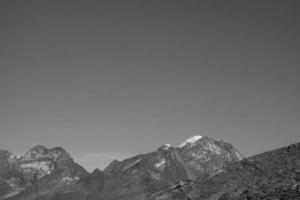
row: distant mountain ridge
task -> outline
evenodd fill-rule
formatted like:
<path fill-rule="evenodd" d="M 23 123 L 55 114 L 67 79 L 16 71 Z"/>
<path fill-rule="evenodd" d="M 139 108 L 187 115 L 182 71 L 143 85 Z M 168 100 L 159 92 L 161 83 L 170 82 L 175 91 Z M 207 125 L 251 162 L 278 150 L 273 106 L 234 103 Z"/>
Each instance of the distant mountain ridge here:
<path fill-rule="evenodd" d="M 25 190 L 9 199 L 66 199 L 70 198 L 91 199 L 104 199 L 108 200 L 123 199 L 139 199 L 166 186 L 170 186 L 181 180 L 192 179 L 200 176 L 204 177 L 221 168 L 228 162 L 239 160 L 239 155 L 235 148 L 229 143 L 197 135 L 187 140 L 178 146 L 167 145 L 163 145 L 154 151 L 150 153 L 138 155 L 121 161 L 112 161 L 104 171 L 96 170 L 92 173 L 88 173 L 80 166 L 74 162 L 70 155 L 62 147 L 57 147 L 49 149 L 40 145 L 35 146 L 18 159 L 14 161 L 15 169 L 20 175 L 20 184 L 17 186 Z"/>
<path fill-rule="evenodd" d="M 70 154 L 60 147 L 49 148 L 39 145 L 35 146 L 19 158 L 7 151 L 0 151 L 0 200 L 103 200 L 185 200 L 189 199 L 226 200 L 243 200 L 245 190 L 255 193 L 259 185 L 253 183 L 257 179 L 262 178 L 265 184 L 271 184 L 277 172 L 285 174 L 292 174 L 288 170 L 299 171 L 299 181 L 300 179 L 300 145 L 288 146 L 288 153 L 284 153 L 286 149 L 273 151 L 269 154 L 265 153 L 245 160 L 237 149 L 229 143 L 221 140 L 215 140 L 205 136 L 196 135 L 176 147 L 169 144 L 164 144 L 152 152 L 135 156 L 121 161 L 113 160 L 103 171 L 96 169 L 90 174 L 84 168 L 74 162 Z M 292 189 L 296 185 L 288 184 L 292 196 L 298 194 Z M 276 168 L 276 165 L 284 167 L 287 162 L 289 167 Z M 272 190 L 272 196 L 278 194 Z M 281 188 L 282 180 L 277 186 Z M 238 193 L 234 193 L 235 189 Z"/>

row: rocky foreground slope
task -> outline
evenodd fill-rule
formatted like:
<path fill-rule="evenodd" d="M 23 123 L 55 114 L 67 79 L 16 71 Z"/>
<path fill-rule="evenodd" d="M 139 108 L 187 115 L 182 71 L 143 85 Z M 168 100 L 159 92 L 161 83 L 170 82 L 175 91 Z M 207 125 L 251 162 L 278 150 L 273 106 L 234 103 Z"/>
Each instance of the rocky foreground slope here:
<path fill-rule="evenodd" d="M 300 200 L 300 143 L 290 145 L 290 146 L 267 152 L 245 159 L 239 162 L 233 162 L 229 163 L 221 170 L 204 179 L 200 177 L 195 179 L 180 182 L 171 187 L 167 187 L 160 191 L 150 195 L 145 199 L 150 200 L 195 200 L 246 200 Z"/>

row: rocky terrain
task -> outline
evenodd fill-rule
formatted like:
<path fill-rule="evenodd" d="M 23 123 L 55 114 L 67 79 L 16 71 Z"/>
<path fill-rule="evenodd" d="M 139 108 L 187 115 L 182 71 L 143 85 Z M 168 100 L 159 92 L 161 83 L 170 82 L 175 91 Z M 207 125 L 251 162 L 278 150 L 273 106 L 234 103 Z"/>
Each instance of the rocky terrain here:
<path fill-rule="evenodd" d="M 251 199 L 256 200 L 289 200 L 300 199 L 300 143 L 290 145 L 290 146 L 267 152 L 245 159 L 239 162 L 233 162 L 229 163 L 220 171 L 206 178 L 198 178 L 185 181 L 181 181 L 171 187 L 165 188 L 160 191 L 148 196 L 148 200 L 190 200 L 194 199 L 209 200 L 247 200 Z"/>
<path fill-rule="evenodd" d="M 30 198 L 44 192 L 51 191 L 60 186 L 74 182 L 87 175 L 88 173 L 84 168 L 74 162 L 70 155 L 62 148 L 58 147 L 50 149 L 40 145 L 37 145 L 31 149 L 22 156 L 18 158 L 8 151 L 0 151 L 0 183 L 1 187 L 0 192 L 2 199 L 14 196 L 17 200 L 19 196 L 15 194 L 21 193 L 23 197 L 26 193 Z"/>
<path fill-rule="evenodd" d="M 300 143 L 244 159 L 236 149 L 228 142 L 213 139 L 203 136 L 195 136 L 176 146 L 166 144 L 161 146 L 153 152 L 139 155 L 121 161 L 113 160 L 107 168 L 102 171 L 96 168 L 91 174 L 74 162 L 70 155 L 63 148 L 57 147 L 50 149 L 39 145 L 34 147 L 22 156 L 18 158 L 7 151 L 0 151 L 0 200 L 7 200 L 126 200 L 189 200 L 194 199 L 217 200 L 276 199 L 299 199 L 300 189 L 299 185 L 300 177 Z"/>

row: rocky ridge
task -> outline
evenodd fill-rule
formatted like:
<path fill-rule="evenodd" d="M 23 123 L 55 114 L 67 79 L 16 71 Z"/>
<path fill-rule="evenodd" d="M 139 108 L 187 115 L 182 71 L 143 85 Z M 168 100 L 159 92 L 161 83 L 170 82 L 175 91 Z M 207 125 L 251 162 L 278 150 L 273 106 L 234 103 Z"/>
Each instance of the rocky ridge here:
<path fill-rule="evenodd" d="M 300 144 L 291 145 L 284 148 L 268 152 L 246 159 L 228 142 L 213 139 L 203 136 L 195 136 L 176 146 L 166 144 L 161 146 L 152 152 L 135 156 L 121 161 L 113 160 L 104 171 L 97 169 L 88 174 L 82 167 L 75 163 L 69 154 L 59 147 L 49 149 L 39 145 L 33 148 L 18 159 L 8 152 L 0 152 L 0 195 L 0 199 L 13 200 L 127 200 L 189 200 L 193 199 L 216 200 L 273 199 L 277 196 L 282 197 L 295 198 L 299 193 L 300 167 Z M 15 185 L 11 184 L 14 179 Z"/>
<path fill-rule="evenodd" d="M 52 187 L 47 182 L 52 179 L 57 183 L 56 186 L 66 184 L 70 182 L 74 182 L 78 180 L 82 177 L 88 174 L 84 168 L 74 162 L 70 155 L 61 147 L 57 147 L 50 149 L 40 145 L 37 145 L 31 149 L 22 156 L 18 158 L 10 152 L 5 151 L 5 153 L 2 152 L 0 158 L 1 165 L 0 166 L 1 170 L 0 175 L 1 192 L 0 199 L 11 197 L 23 192 L 30 191 L 30 188 L 35 187 L 35 193 L 39 193 L 39 190 L 44 187 L 45 183 L 47 186 L 47 190 L 52 190 Z M 6 154 L 6 157 L 2 156 Z"/>
<path fill-rule="evenodd" d="M 120 161 L 113 161 L 104 171 L 96 170 L 92 173 L 71 184 L 58 188 L 54 191 L 38 195 L 38 199 L 43 200 L 50 199 L 54 200 L 65 199 L 88 199 L 94 200 L 98 199 L 113 200 L 126 200 L 143 199 L 148 195 L 161 189 L 172 185 L 181 180 L 186 180 L 200 176 L 204 177 L 208 176 L 215 171 L 220 169 L 228 162 L 239 160 L 239 155 L 235 148 L 230 144 L 226 142 L 212 139 L 204 136 L 196 136 L 189 139 L 179 146 L 163 145 L 154 151 L 149 153 L 139 155 Z M 32 199 L 29 191 L 28 195 L 21 194 L 23 199 Z"/>

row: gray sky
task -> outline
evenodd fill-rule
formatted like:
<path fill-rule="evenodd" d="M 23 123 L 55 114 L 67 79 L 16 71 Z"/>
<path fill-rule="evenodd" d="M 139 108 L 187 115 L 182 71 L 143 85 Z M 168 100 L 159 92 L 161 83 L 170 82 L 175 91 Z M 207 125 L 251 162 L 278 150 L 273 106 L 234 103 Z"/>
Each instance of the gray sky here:
<path fill-rule="evenodd" d="M 160 145 L 166 143 L 177 145 L 187 138 L 199 134 L 229 141 L 247 156 L 292 143 L 300 141 L 300 102 L 299 98 L 300 72 L 300 1 L 160 1 L 100 1 L 92 0 L 52 1 L 38 0 L 34 1 L 8 0 L 0 3 L 0 149 L 7 149 L 17 153 L 23 152 L 37 144 L 51 146 L 63 146 L 81 163 L 90 170 L 98 165 L 101 169 L 113 158 L 121 159 L 130 155 L 152 151 Z"/>

